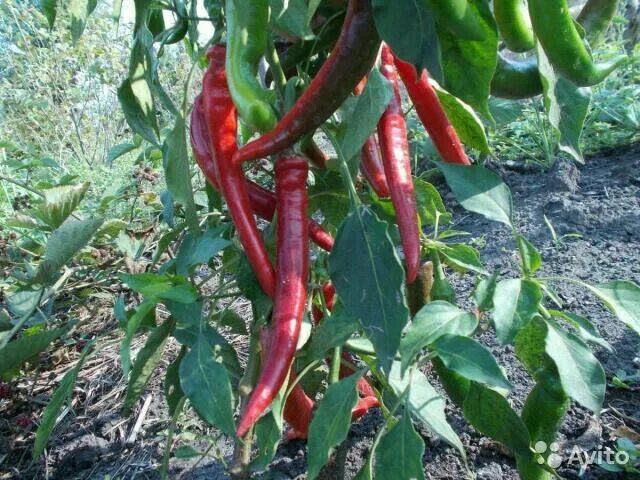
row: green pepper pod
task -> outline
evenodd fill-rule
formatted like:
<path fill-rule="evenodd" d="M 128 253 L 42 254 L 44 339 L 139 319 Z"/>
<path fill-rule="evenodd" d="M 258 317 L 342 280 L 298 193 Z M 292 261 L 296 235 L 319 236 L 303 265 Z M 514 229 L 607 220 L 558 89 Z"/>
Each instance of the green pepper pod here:
<path fill-rule="evenodd" d="M 469 0 L 426 0 L 428 6 L 434 14 L 437 22 L 448 31 L 466 40 L 474 40 L 478 41 L 483 40 L 486 36 L 481 17 Z"/>
<path fill-rule="evenodd" d="M 599 83 L 618 67 L 628 60 L 625 56 L 618 57 L 609 62 L 599 64 L 595 64 L 586 48 L 570 14 L 566 0 L 528 0 L 529 11 L 535 34 L 554 68 L 566 78 L 579 86 L 589 86 Z"/>
<path fill-rule="evenodd" d="M 495 73 L 491 83 L 491 95 L 498 97 L 512 99 L 530 98 L 543 93 L 543 88 L 539 73 L 537 60 L 535 56 L 522 61 L 511 60 L 506 58 L 502 54 L 498 54 L 498 61 Z"/>
<path fill-rule="evenodd" d="M 525 52 L 535 48 L 535 40 L 527 9 L 527 5 L 525 0 L 494 0 L 494 14 L 499 32 L 507 48 L 515 52 Z"/>
<path fill-rule="evenodd" d="M 226 70 L 228 83 L 232 98 L 242 120 L 253 129 L 261 132 L 269 130 L 278 122 L 269 102 L 275 101 L 275 93 L 262 87 L 257 79 L 258 65 L 267 48 L 268 36 L 268 30 L 269 4 L 268 0 L 254 0 L 250 1 L 234 0 L 226 0 L 227 42 Z"/>
<path fill-rule="evenodd" d="M 592 46 L 599 44 L 603 39 L 606 32 L 618 8 L 619 0 L 588 0 L 583 8 L 577 18 L 578 22 L 583 26 L 587 34 L 587 38 Z"/>

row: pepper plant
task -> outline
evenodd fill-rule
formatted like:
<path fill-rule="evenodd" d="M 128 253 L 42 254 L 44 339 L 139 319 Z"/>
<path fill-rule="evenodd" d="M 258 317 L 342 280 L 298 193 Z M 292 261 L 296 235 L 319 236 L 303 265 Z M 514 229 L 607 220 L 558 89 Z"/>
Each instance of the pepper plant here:
<path fill-rule="evenodd" d="M 540 277 L 541 255 L 516 227 L 510 190 L 481 160 L 489 153 L 486 130 L 494 127 L 488 97 L 523 98 L 541 96 L 560 149 L 580 161 L 579 137 L 594 85 L 627 61 L 626 57 L 595 64 L 588 48 L 607 28 L 618 2 L 591 0 L 575 22 L 565 0 L 517 2 L 474 0 L 395 2 L 384 0 L 266 1 L 137 1 L 130 71 L 117 92 L 128 123 L 149 145 L 162 148 L 166 181 L 167 230 L 159 240 L 151 271 L 121 275 L 120 280 L 144 299 L 128 310 L 122 298 L 115 305 L 122 330 L 121 365 L 129 384 L 123 408 L 130 411 L 148 382 L 170 336 L 183 346 L 166 372 L 166 398 L 174 419 L 187 407 L 237 443 L 231 473 L 239 479 L 269 466 L 280 441 L 307 439 L 308 478 L 316 478 L 355 420 L 375 406 L 384 416 L 359 478 L 423 478 L 422 455 L 426 445 L 414 427 L 416 421 L 465 456 L 463 445 L 444 415 L 445 400 L 423 373 L 429 364 L 451 400 L 475 429 L 512 451 L 522 479 L 550 479 L 553 472 L 531 445 L 552 441 L 572 400 L 598 414 L 603 408 L 605 373 L 588 344 L 607 345 L 590 321 L 566 309 L 554 289 L 559 282 L 577 283 L 597 297 L 634 331 L 640 334 L 640 287 L 628 281 L 589 283 L 561 277 Z M 476 249 L 462 241 L 441 198 L 441 189 L 448 188 L 463 208 L 502 224 L 511 231 L 520 260 L 520 275 L 510 279 L 486 270 Z M 511 345 L 535 384 L 520 413 L 506 399 L 512 386 L 490 351 L 474 337 L 481 323 L 490 323 L 500 344 Z M 412 174 L 405 116 L 413 108 L 441 158 L 434 164 L 445 183 L 436 185 Z M 180 104 L 162 88 L 159 61 L 167 45 L 181 41 L 194 64 Z M 461 308 L 450 278 L 454 272 L 475 276 L 474 311 Z M 202 209 L 192 180 L 196 165 L 206 180 L 207 209 Z M 74 2 L 75 27 L 84 26 L 95 2 Z M 227 305 L 238 298 L 251 301 L 252 317 L 243 321 Z M 133 358 L 130 343 L 142 331 L 149 332 L 145 345 Z M 168 112 L 175 120 L 170 130 L 159 129 L 158 111 Z M 43 8 L 53 26 L 59 2 L 45 0 Z M 225 333 L 244 337 L 243 361 Z M 192 100 L 192 79 L 202 76 L 202 91 Z M 169 317 L 158 322 L 155 306 L 162 302 Z M 171 244 L 176 255 L 161 263 L 161 255 Z M 214 33 L 205 38 L 198 27 L 205 21 Z M 209 278 L 217 285 L 214 292 L 203 292 Z M 269 223 L 261 231 L 254 216 Z M 200 266 L 209 266 L 203 281 Z M 503 48 L 525 53 L 521 58 Z"/>

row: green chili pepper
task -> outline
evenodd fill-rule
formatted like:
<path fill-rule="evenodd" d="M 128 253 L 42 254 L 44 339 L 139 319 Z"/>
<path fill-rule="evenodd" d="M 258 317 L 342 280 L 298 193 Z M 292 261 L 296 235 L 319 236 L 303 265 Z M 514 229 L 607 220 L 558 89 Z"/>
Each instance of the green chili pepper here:
<path fill-rule="evenodd" d="M 529 12 L 535 33 L 551 63 L 557 71 L 569 80 L 580 86 L 590 86 L 598 83 L 605 79 L 611 72 L 627 61 L 625 56 L 618 57 L 609 62 L 598 64 L 594 63 L 578 31 L 570 14 L 566 0 L 529 0 Z"/>
<path fill-rule="evenodd" d="M 517 99 L 533 97 L 542 93 L 543 88 L 538 69 L 537 58 L 531 57 L 523 61 L 517 61 L 508 59 L 499 53 L 497 67 L 491 85 L 491 94 L 502 98 Z"/>
<path fill-rule="evenodd" d="M 617 10 L 619 0 L 589 0 L 582 9 L 577 18 L 578 22 L 583 26 L 587 34 L 587 38 L 592 46 L 599 44 L 603 39 L 606 32 Z"/>
<path fill-rule="evenodd" d="M 426 0 L 438 23 L 448 31 L 466 40 L 474 40 L 479 41 L 484 39 L 486 35 L 481 16 L 469 0 Z"/>
<path fill-rule="evenodd" d="M 494 0 L 494 14 L 499 31 L 506 46 L 511 50 L 515 52 L 525 52 L 535 48 L 535 41 L 533 31 L 527 9 L 527 5 L 525 0 Z"/>
<path fill-rule="evenodd" d="M 226 70 L 228 83 L 232 98 L 242 120 L 255 130 L 260 131 L 269 131 L 277 122 L 276 116 L 269 103 L 275 100 L 275 92 L 262 88 L 257 78 L 258 65 L 267 48 L 269 5 L 268 0 L 254 0 L 250 1 L 232 0 L 226 0 L 227 42 Z"/>

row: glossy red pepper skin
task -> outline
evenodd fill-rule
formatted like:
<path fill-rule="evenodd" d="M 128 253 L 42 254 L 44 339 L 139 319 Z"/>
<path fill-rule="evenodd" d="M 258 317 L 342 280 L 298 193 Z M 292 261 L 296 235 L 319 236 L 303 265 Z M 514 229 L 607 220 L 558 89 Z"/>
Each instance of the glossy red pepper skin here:
<path fill-rule="evenodd" d="M 347 14 L 338 40 L 329 58 L 323 65 L 308 87 L 294 105 L 272 130 L 241 148 L 234 157 L 234 163 L 238 165 L 246 161 L 262 158 L 278 153 L 290 147 L 303 136 L 313 131 L 323 124 L 339 107 L 371 68 L 375 60 L 380 42 L 374 21 L 371 0 L 349 0 Z"/>
<path fill-rule="evenodd" d="M 297 344 L 306 303 L 306 294 L 309 269 L 308 222 L 307 214 L 308 200 L 306 185 L 308 165 L 304 158 L 292 155 L 278 158 L 275 166 L 277 209 L 278 215 L 277 220 L 276 267 L 277 277 L 271 328 L 272 341 L 257 382 L 237 428 L 237 436 L 242 437 L 268 407 L 282 386 L 290 369 Z"/>
<path fill-rule="evenodd" d="M 308 435 L 308 431 L 313 415 L 315 403 L 305 392 L 300 383 L 296 383 L 286 400 L 283 415 L 284 420 L 293 428 L 287 433 L 287 439 L 306 439 Z M 293 383 L 297 377 L 294 369 L 292 367 L 289 376 L 289 384 Z"/>
<path fill-rule="evenodd" d="M 267 296 L 273 297 L 276 289 L 274 281 L 275 273 L 253 215 L 246 181 L 242 169 L 232 164 L 232 159 L 237 150 L 237 113 L 227 85 L 225 67 L 225 47 L 218 44 L 209 49 L 208 56 L 210 63 L 203 79 L 203 90 L 202 99 L 211 145 L 211 151 L 216 159 L 213 163 L 216 175 L 221 191 L 227 202 L 229 213 L 236 227 L 239 238 L 258 281 Z"/>
<path fill-rule="evenodd" d="M 417 114 L 432 140 L 444 162 L 469 165 L 470 163 L 463 146 L 454 128 L 451 124 L 441 105 L 436 92 L 429 83 L 427 71 L 423 70 L 419 78 L 413 65 L 394 56 L 394 61 L 398 72 L 416 109 Z"/>
<path fill-rule="evenodd" d="M 388 198 L 390 194 L 389 187 L 385 173 L 376 136 L 373 133 L 367 140 L 361 151 L 361 157 L 360 170 L 368 182 L 379 198 Z"/>
<path fill-rule="evenodd" d="M 315 166 L 321 169 L 326 169 L 329 158 L 315 142 L 316 141 L 311 141 L 304 150 L 303 152 Z"/>
<path fill-rule="evenodd" d="M 381 57 L 381 72 L 392 85 L 393 93 L 389 104 L 379 120 L 378 127 L 378 136 L 380 144 L 385 175 L 389 186 L 390 196 L 395 209 L 400 236 L 405 258 L 407 283 L 411 283 L 416 279 L 420 264 L 420 241 L 416 201 L 412 177 L 406 124 L 403 113 L 398 79 L 391 51 L 388 46 L 383 45 Z"/>
<path fill-rule="evenodd" d="M 219 182 L 217 177 L 214 158 L 211 154 L 210 140 L 205 118 L 201 94 L 195 100 L 191 114 L 190 139 L 195 158 L 201 170 L 213 188 L 220 191 Z M 269 221 L 273 219 L 276 206 L 276 199 L 275 194 L 252 181 L 247 180 L 249 199 L 253 212 L 261 218 Z M 329 251 L 333 248 L 334 237 L 314 221 L 310 219 L 309 226 L 309 236 L 314 243 L 324 250 Z"/>
<path fill-rule="evenodd" d="M 362 417 L 371 409 L 379 406 L 379 402 L 376 396 L 368 396 L 360 399 L 352 411 L 351 419 L 354 421 Z"/>

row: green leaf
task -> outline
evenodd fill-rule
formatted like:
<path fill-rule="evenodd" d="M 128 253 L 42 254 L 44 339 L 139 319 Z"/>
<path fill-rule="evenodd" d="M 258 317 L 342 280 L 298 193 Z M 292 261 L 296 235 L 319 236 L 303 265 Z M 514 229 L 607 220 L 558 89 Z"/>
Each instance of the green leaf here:
<path fill-rule="evenodd" d="M 180 384 L 179 369 L 182 361 L 186 353 L 186 347 L 183 346 L 177 358 L 167 367 L 165 377 L 164 388 L 165 398 L 168 406 L 169 414 L 172 418 L 175 415 L 176 411 L 180 404 L 180 400 L 185 396 Z"/>
<path fill-rule="evenodd" d="M 388 432 L 382 436 L 376 450 L 376 477 L 384 479 L 424 479 L 422 460 L 425 448 L 423 440 L 413 427 L 409 411 L 405 411 L 397 424 Z"/>
<path fill-rule="evenodd" d="M 56 328 L 58 329 L 45 330 L 32 335 L 23 335 L 20 339 L 10 342 L 4 347 L 0 349 L 0 376 L 19 367 L 24 363 L 46 349 L 52 342 L 68 331 L 68 328 Z"/>
<path fill-rule="evenodd" d="M 372 4 L 377 30 L 384 41 L 390 45 L 396 55 L 408 62 L 416 65 L 418 72 L 426 68 L 433 77 L 442 80 L 442 70 L 440 49 L 436 32 L 436 27 L 433 14 L 425 1 L 409 1 L 401 2 L 386 0 L 373 0 Z M 398 28 L 400 24 L 403 28 Z"/>
<path fill-rule="evenodd" d="M 308 478 L 312 480 L 316 478 L 328 460 L 331 449 L 342 442 L 347 436 L 351 422 L 351 412 L 358 400 L 356 385 L 361 376 L 360 374 L 354 374 L 339 381 L 329 386 L 314 415 L 309 428 L 308 449 Z"/>
<path fill-rule="evenodd" d="M 640 334 L 640 287 L 634 283 L 629 281 L 621 281 L 617 280 L 597 285 L 596 286 L 585 284 L 584 285 L 602 300 L 609 309 L 623 322 L 637 333 Z"/>
<path fill-rule="evenodd" d="M 324 358 L 327 352 L 333 348 L 341 345 L 350 338 L 352 334 L 358 330 L 360 325 L 357 319 L 349 315 L 345 310 L 340 300 L 338 300 L 335 305 L 332 314 L 322 320 L 313 333 L 308 348 L 306 358 L 308 362 Z"/>
<path fill-rule="evenodd" d="M 602 408 L 606 386 L 606 379 L 604 371 L 600 363 L 587 347 L 579 338 L 572 334 L 564 331 L 552 322 L 547 322 L 548 327 L 546 341 L 546 352 L 554 361 L 557 367 L 563 389 L 574 400 L 598 415 Z"/>
<path fill-rule="evenodd" d="M 455 270 L 465 274 L 468 270 L 484 275 L 489 275 L 482 265 L 478 251 L 469 245 L 463 244 L 450 244 L 438 250 L 445 258 L 445 263 L 446 263 Z"/>
<path fill-rule="evenodd" d="M 185 356 L 180 365 L 180 381 L 182 389 L 194 408 L 203 419 L 213 426 L 220 428 L 223 432 L 231 437 L 235 436 L 235 428 L 233 418 L 233 397 L 227 372 L 223 365 L 216 360 L 212 349 L 205 338 L 201 337 Z"/>
<path fill-rule="evenodd" d="M 493 297 L 495 293 L 495 288 L 499 274 L 498 270 L 489 277 L 481 280 L 477 285 L 474 291 L 473 296 L 474 299 L 478 308 L 481 312 L 493 309 Z"/>
<path fill-rule="evenodd" d="M 229 308 L 216 313 L 213 318 L 220 326 L 227 327 L 229 328 L 230 333 L 238 335 L 248 335 L 247 327 L 244 319 L 237 313 Z"/>
<path fill-rule="evenodd" d="M 571 312 L 566 312 L 555 310 L 549 310 L 549 312 L 552 316 L 563 319 L 575 328 L 579 336 L 586 342 L 590 342 L 601 346 L 613 354 L 614 350 L 610 343 L 605 340 L 600 334 L 596 327 L 586 318 Z"/>
<path fill-rule="evenodd" d="M 122 220 L 118 219 L 110 219 L 105 222 L 97 231 L 95 235 L 96 242 L 97 241 L 105 240 L 109 238 L 113 239 L 117 237 L 121 231 L 123 231 L 128 225 L 128 223 Z"/>
<path fill-rule="evenodd" d="M 508 447 L 514 454 L 526 457 L 531 455 L 529 448 L 530 441 L 528 431 L 523 422 L 504 397 L 496 392 L 475 382 L 470 382 L 469 389 L 463 405 L 463 412 L 466 419 L 476 430 Z"/>
<path fill-rule="evenodd" d="M 38 219 L 53 229 L 57 228 L 72 214 L 84 197 L 89 187 L 89 182 L 76 185 L 68 185 L 51 188 L 43 191 L 45 198 L 44 202 L 35 207 L 31 213 Z"/>
<path fill-rule="evenodd" d="M 367 207 L 361 206 L 356 210 L 350 213 L 338 231 L 334 248 L 330 255 L 329 262 L 330 275 L 337 292 L 349 314 L 358 318 L 366 334 L 373 344 L 376 350 L 378 364 L 388 371 L 400 344 L 401 332 L 410 317 L 403 290 L 404 272 L 389 235 L 387 223 L 380 221 Z"/>
<path fill-rule="evenodd" d="M 175 326 L 175 319 L 169 318 L 159 326 L 153 329 L 144 346 L 139 352 L 136 357 L 128 381 L 125 399 L 123 405 L 124 412 L 128 413 L 141 394 L 150 378 L 159 360 L 168 339 Z"/>
<path fill-rule="evenodd" d="M 465 336 L 446 334 L 440 337 L 430 346 L 438 355 L 446 367 L 473 381 L 495 387 L 510 390 L 512 386 L 503 373 L 490 351 L 474 340 Z"/>
<path fill-rule="evenodd" d="M 344 189 L 344 184 L 339 173 L 330 170 L 314 172 L 314 176 L 315 184 L 309 187 L 309 214 L 320 210 L 328 223 L 337 228 L 343 222 L 349 211 L 349 199 L 347 194 Z"/>
<path fill-rule="evenodd" d="M 46 284 L 51 283 L 56 277 L 57 272 L 72 259 L 74 255 L 86 245 L 103 222 L 103 218 L 91 218 L 84 220 L 68 219 L 52 233 L 47 242 L 45 249 L 44 257 L 39 266 L 36 276 L 36 281 Z"/>
<path fill-rule="evenodd" d="M 110 148 L 107 153 L 107 157 L 106 161 L 110 164 L 117 159 L 126 154 L 138 148 L 138 146 L 134 144 L 129 142 L 124 142 L 126 143 L 121 143 Z"/>
<path fill-rule="evenodd" d="M 73 41 L 76 42 L 81 36 L 84 31 L 88 17 L 96 7 L 97 3 L 97 0 L 69 0 L 68 9 L 71 15 L 71 24 L 70 29 Z"/>
<path fill-rule="evenodd" d="M 432 82 L 442 106 L 447 116 L 463 144 L 468 147 L 475 149 L 482 153 L 490 153 L 490 150 L 484 127 L 481 120 L 470 106 L 465 103 L 461 100 L 440 87 L 437 83 Z"/>
<path fill-rule="evenodd" d="M 188 159 L 188 153 L 185 135 L 185 124 L 184 120 L 181 116 L 177 116 L 174 127 L 165 139 L 163 146 L 163 162 L 167 187 L 174 200 L 183 204 L 187 212 L 187 218 L 195 218 L 195 208 Z"/>
<path fill-rule="evenodd" d="M 277 29 L 285 32 L 294 37 L 301 39 L 313 38 L 313 33 L 310 28 L 309 23 L 309 8 L 305 0 L 269 0 L 270 10 L 270 22 L 274 23 Z"/>
<path fill-rule="evenodd" d="M 354 110 L 349 117 L 343 119 L 346 129 L 341 139 L 341 149 L 345 159 L 350 159 L 357 156 L 368 138 L 375 129 L 379 119 L 391 99 L 392 91 L 390 84 L 377 69 L 373 69 L 369 75 L 366 86 L 362 94 L 358 96 Z"/>
<path fill-rule="evenodd" d="M 40 0 L 40 8 L 47 19 L 50 29 L 54 26 L 57 13 L 57 0 Z"/>
<path fill-rule="evenodd" d="M 476 329 L 478 322 L 475 316 L 445 301 L 432 301 L 418 311 L 401 342 L 400 349 L 402 361 L 402 372 L 406 370 L 415 355 L 424 347 L 430 345 L 443 335 L 447 334 L 470 335 Z"/>
<path fill-rule="evenodd" d="M 132 340 L 140 327 L 147 318 L 151 317 L 154 322 L 155 320 L 155 301 L 146 300 L 138 306 L 135 312 L 127 321 L 123 326 L 125 332 L 125 336 L 121 343 L 120 352 L 120 363 L 125 378 L 128 378 L 131 367 L 131 352 L 130 348 Z"/>
<path fill-rule="evenodd" d="M 489 219 L 503 223 L 513 228 L 513 209 L 511 193 L 498 174 L 478 165 L 467 166 L 436 162 L 438 167 L 445 177 L 447 183 L 457 200 L 465 209 L 482 215 Z"/>
<path fill-rule="evenodd" d="M 15 215 L 6 219 L 5 225 L 8 227 L 30 229 L 35 229 L 40 227 L 40 224 L 33 218 L 27 215 L 16 213 Z"/>
<path fill-rule="evenodd" d="M 517 234 L 515 238 L 522 261 L 523 268 L 525 275 L 530 275 L 536 272 L 541 267 L 542 263 L 541 257 L 539 252 L 533 244 L 527 240 L 524 236 Z"/>
<path fill-rule="evenodd" d="M 430 384 L 424 374 L 416 369 L 402 376 L 399 362 L 394 362 L 389 375 L 389 385 L 397 397 L 401 396 L 409 386 L 409 394 L 407 400 L 411 413 L 416 419 L 428 427 L 432 432 L 455 448 L 464 459 L 465 455 L 464 448 L 459 438 L 447 421 L 445 414 L 445 401 Z"/>
<path fill-rule="evenodd" d="M 282 434 L 273 414 L 266 414 L 259 419 L 254 428 L 254 436 L 257 452 L 254 459 L 251 464 L 251 470 L 256 471 L 263 470 L 267 468 L 275 456 L 278 445 L 279 445 Z"/>
<path fill-rule="evenodd" d="M 92 347 L 92 341 L 85 346 L 85 347 L 75 366 L 67 372 L 54 392 L 49 402 L 42 415 L 36 434 L 32 455 L 33 460 L 37 460 L 43 453 L 49 438 L 56 424 L 56 420 L 64 404 L 70 400 L 79 371 L 82 367 Z"/>
<path fill-rule="evenodd" d="M 137 274 L 126 274 L 122 273 L 119 277 L 122 282 L 126 284 L 132 289 L 142 294 L 148 300 L 159 299 L 168 300 L 172 300 L 179 303 L 189 304 L 195 302 L 199 296 L 197 289 L 184 277 L 168 274 L 143 273 Z"/>
<path fill-rule="evenodd" d="M 538 283 L 530 280 L 516 279 L 508 279 L 497 283 L 493 297 L 494 311 L 493 318 L 497 336 L 499 341 L 503 344 L 511 343 L 517 333 L 533 316 L 537 314 L 542 298 L 542 291 Z"/>
<path fill-rule="evenodd" d="M 216 228 L 211 228 L 197 236 L 190 233 L 186 235 L 176 256 L 176 273 L 179 275 L 188 275 L 193 267 L 206 264 L 220 252 L 231 244 L 230 240 L 226 239 L 222 236 L 228 229 L 227 225 L 222 225 Z"/>
<path fill-rule="evenodd" d="M 462 100 L 488 119 L 492 119 L 488 104 L 491 83 L 497 63 L 498 38 L 496 25 L 487 2 L 483 0 L 473 0 L 468 2 L 468 8 L 476 10 L 478 21 L 478 28 L 483 30 L 482 40 L 466 40 L 441 28 L 437 28 L 441 47 L 444 73 L 444 86 L 449 92 Z"/>
<path fill-rule="evenodd" d="M 451 222 L 452 215 L 447 211 L 440 194 L 436 188 L 431 184 L 419 178 L 413 178 L 418 212 L 420 220 L 423 224 L 435 225 L 437 217 L 440 226 Z"/>
<path fill-rule="evenodd" d="M 117 92 L 118 98 L 127 122 L 134 132 L 138 133 L 146 140 L 153 144 L 158 144 L 158 131 L 157 120 L 151 92 L 144 78 L 136 78 L 133 84 L 131 80 L 127 78 L 122 83 Z"/>
<path fill-rule="evenodd" d="M 539 69 L 544 91 L 544 104 L 548 114 L 549 121 L 559 136 L 559 148 L 570 155 L 577 161 L 583 163 L 584 159 L 581 152 L 579 142 L 585 119 L 588 112 L 592 94 L 590 87 L 579 87 L 561 76 L 556 74 L 541 46 L 539 44 L 537 51 Z"/>

